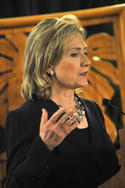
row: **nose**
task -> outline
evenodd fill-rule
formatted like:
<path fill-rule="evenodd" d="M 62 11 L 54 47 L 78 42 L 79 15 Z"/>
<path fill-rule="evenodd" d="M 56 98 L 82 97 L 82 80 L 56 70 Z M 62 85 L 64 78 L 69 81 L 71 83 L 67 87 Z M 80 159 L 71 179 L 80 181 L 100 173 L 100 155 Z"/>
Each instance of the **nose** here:
<path fill-rule="evenodd" d="M 81 57 L 81 64 L 80 62 L 81 67 L 85 67 L 83 66 L 87 67 L 91 65 L 91 61 L 89 59 L 86 55 L 83 55 L 82 59 Z"/>

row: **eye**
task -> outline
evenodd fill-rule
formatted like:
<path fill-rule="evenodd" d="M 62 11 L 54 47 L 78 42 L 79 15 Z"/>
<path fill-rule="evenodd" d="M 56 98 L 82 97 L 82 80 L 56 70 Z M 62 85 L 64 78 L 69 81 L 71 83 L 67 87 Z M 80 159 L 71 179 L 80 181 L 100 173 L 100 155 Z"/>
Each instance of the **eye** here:
<path fill-rule="evenodd" d="M 71 57 L 77 57 L 78 55 L 78 53 L 71 53 Z"/>
<path fill-rule="evenodd" d="M 88 55 L 88 52 L 86 51 L 85 50 L 84 55 Z"/>

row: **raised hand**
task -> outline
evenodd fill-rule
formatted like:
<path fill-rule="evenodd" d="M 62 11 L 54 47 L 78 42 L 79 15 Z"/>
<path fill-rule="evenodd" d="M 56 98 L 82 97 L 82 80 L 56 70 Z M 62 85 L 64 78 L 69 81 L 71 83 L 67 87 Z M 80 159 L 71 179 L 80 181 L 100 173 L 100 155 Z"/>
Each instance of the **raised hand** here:
<path fill-rule="evenodd" d="M 78 126 L 77 117 L 78 117 L 77 113 L 73 113 L 72 109 L 70 112 L 66 113 L 65 112 L 63 108 L 60 108 L 57 112 L 56 111 L 48 121 L 48 114 L 46 110 L 44 108 L 42 111 L 42 115 L 40 125 L 40 136 L 43 142 L 45 143 L 49 150 L 52 150 L 61 143 L 68 134 Z"/>

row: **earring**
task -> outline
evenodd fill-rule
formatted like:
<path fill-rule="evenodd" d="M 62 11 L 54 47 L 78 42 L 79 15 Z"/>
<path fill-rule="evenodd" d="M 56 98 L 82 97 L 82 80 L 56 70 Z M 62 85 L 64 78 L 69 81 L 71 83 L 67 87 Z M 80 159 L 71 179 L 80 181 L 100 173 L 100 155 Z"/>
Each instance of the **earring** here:
<path fill-rule="evenodd" d="M 51 76 L 55 75 L 54 74 L 54 70 L 51 70 L 50 73 Z"/>

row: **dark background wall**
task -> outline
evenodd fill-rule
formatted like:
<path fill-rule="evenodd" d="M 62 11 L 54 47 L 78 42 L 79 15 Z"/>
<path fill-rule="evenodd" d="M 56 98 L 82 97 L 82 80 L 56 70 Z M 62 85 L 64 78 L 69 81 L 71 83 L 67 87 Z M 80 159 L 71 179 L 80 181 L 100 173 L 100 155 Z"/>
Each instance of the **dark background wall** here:
<path fill-rule="evenodd" d="M 118 4 L 125 3 L 125 0 L 1 0 L 0 3 L 0 18 L 14 17 L 30 15 L 34 15 L 48 13 L 56 12 L 60 12 L 74 10 L 86 9 L 100 7 L 105 6 Z"/>

